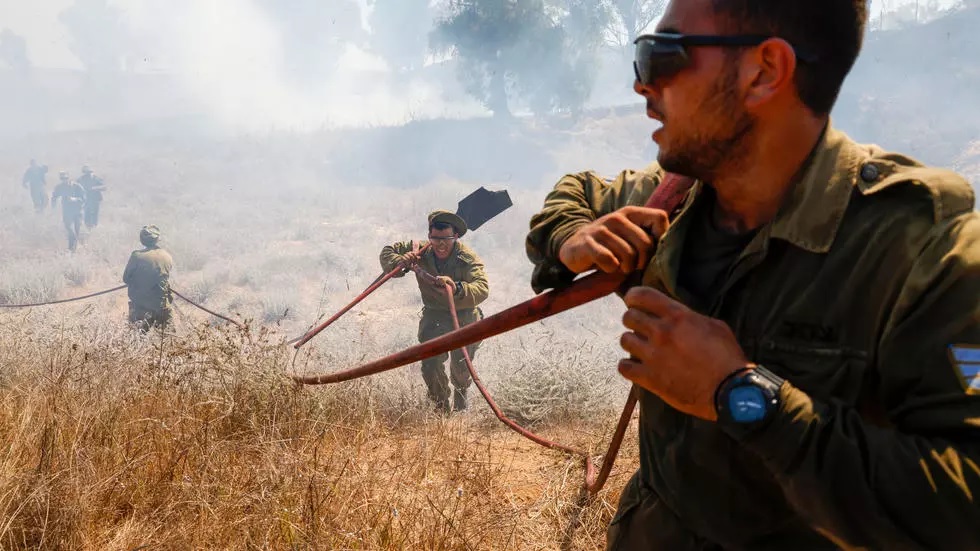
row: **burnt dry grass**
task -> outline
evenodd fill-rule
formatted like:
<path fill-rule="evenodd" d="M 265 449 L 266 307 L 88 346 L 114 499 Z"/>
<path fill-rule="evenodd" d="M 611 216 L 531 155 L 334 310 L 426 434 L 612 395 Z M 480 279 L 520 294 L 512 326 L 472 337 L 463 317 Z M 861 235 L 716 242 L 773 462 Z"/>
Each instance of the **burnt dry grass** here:
<path fill-rule="evenodd" d="M 0 434 L 7 445 L 0 458 L 0 546 L 7 549 L 284 549 L 599 549 L 620 488 L 636 464 L 629 438 L 609 486 L 588 502 L 581 501 L 582 460 L 542 449 L 492 421 L 487 407 L 474 399 L 472 413 L 446 418 L 432 414 L 420 398 L 416 373 L 398 372 L 333 386 L 301 387 L 286 376 L 299 361 L 266 332 L 251 333 L 199 324 L 180 336 L 157 334 L 141 337 L 97 318 L 81 328 L 66 321 L 58 331 L 39 333 L 22 324 L 4 323 L 0 357 L 4 367 L 0 384 Z M 592 451 L 599 461 L 615 419 L 615 405 L 602 412 L 558 413 L 536 426 L 543 434 Z M 502 395 L 513 403 L 522 397 Z"/>

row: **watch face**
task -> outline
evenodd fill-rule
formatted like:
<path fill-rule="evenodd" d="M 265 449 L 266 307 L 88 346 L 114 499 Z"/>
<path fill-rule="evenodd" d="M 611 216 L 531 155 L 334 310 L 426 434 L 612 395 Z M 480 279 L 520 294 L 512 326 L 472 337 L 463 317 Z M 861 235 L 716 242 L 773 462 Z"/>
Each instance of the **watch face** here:
<path fill-rule="evenodd" d="M 728 398 L 728 408 L 734 421 L 741 423 L 749 423 L 762 420 L 765 416 L 767 411 L 766 397 L 761 389 L 755 386 L 739 386 L 731 389 Z"/>

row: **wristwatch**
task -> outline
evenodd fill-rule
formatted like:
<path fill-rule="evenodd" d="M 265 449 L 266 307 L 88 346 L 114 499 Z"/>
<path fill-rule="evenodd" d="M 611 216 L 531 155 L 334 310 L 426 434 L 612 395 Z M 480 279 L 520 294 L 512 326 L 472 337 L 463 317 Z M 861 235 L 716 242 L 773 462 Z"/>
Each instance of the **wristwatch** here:
<path fill-rule="evenodd" d="M 732 436 L 742 436 L 763 428 L 778 410 L 781 404 L 779 390 L 784 380 L 763 366 L 757 365 L 753 367 L 745 367 L 734 372 L 721 382 L 715 392 L 715 407 L 719 422 Z"/>

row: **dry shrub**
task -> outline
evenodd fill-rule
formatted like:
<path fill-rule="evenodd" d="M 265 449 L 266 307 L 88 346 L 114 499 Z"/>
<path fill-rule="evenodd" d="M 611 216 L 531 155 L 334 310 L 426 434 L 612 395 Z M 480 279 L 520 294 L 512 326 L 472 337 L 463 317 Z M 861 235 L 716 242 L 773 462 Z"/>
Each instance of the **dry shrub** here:
<path fill-rule="evenodd" d="M 599 349 L 585 340 L 573 348 L 569 348 L 567 343 L 557 342 L 545 332 L 535 343 L 502 351 L 510 368 L 496 375 L 494 383 L 496 399 L 503 412 L 519 423 L 530 426 L 553 425 L 581 421 L 597 416 L 605 417 L 612 414 L 628 391 L 628 387 L 618 375 L 604 348 Z M 497 363 L 502 362 L 498 354 Z"/>
<path fill-rule="evenodd" d="M 141 337 L 110 317 L 58 318 L 54 311 L 26 324 L 9 317 L 0 318 L 2 375 L 0 379 L 0 433 L 8 445 L 0 461 L 0 547 L 62 549 L 314 548 L 319 549 L 599 549 L 622 478 L 582 509 L 579 502 L 582 462 L 537 446 L 496 425 L 488 427 L 477 414 L 443 418 L 428 412 L 417 373 L 407 369 L 337 385 L 300 387 L 284 375 L 293 369 L 334 369 L 329 356 L 315 351 L 295 353 L 266 331 L 199 325 L 182 335 L 154 333 Z M 571 444 L 588 449 L 604 448 L 613 419 L 603 419 L 595 425 L 561 433 Z M 635 462 L 628 452 L 615 472 L 621 478 Z"/>

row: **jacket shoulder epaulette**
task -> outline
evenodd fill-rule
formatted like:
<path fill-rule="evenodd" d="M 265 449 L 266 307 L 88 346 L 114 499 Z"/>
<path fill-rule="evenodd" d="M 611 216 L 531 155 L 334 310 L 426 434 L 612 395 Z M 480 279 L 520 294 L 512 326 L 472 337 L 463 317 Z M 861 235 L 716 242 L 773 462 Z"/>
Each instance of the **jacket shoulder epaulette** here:
<path fill-rule="evenodd" d="M 476 262 L 482 262 L 478 255 L 467 245 L 461 242 L 458 242 L 458 248 L 457 257 L 461 260 L 469 264 Z"/>
<path fill-rule="evenodd" d="M 873 156 L 860 167 L 858 182 L 858 187 L 863 195 L 871 195 L 887 189 L 894 189 L 906 186 L 910 189 L 926 190 L 933 204 L 934 220 L 938 222 L 973 210 L 975 203 L 975 193 L 969 181 L 954 171 L 942 168 L 926 166 L 907 156 L 884 152 L 872 145 Z"/>

